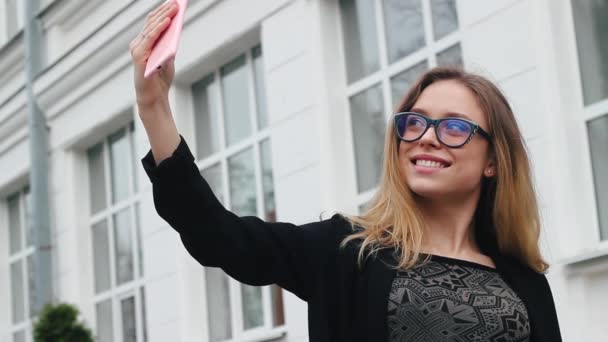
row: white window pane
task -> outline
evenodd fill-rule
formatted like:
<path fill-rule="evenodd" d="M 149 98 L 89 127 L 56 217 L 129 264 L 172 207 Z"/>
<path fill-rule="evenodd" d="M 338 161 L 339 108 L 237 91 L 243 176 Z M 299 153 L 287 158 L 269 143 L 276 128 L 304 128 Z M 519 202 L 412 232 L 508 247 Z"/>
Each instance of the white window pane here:
<path fill-rule="evenodd" d="M 13 341 L 16 342 L 26 342 L 26 337 L 24 329 L 13 334 Z"/>
<path fill-rule="evenodd" d="M 221 164 L 218 163 L 203 170 L 202 170 L 201 174 L 206 181 L 207 181 L 215 195 L 221 203 L 224 203 L 224 193 L 223 188 Z"/>
<path fill-rule="evenodd" d="M 585 105 L 591 104 L 608 97 L 608 19 L 608 1 L 577 1 L 572 1 L 572 7 L 577 41 L 577 45 L 582 83 L 584 100 Z"/>
<path fill-rule="evenodd" d="M 13 341 L 16 342 L 26 342 L 26 334 L 24 330 L 20 330 L 22 331 L 15 332 L 13 335 Z"/>
<path fill-rule="evenodd" d="M 195 123 L 197 158 L 202 159 L 210 155 L 215 152 L 219 151 L 220 147 L 220 119 L 218 107 L 218 95 L 217 84 L 214 80 L 213 73 L 192 85 L 192 90 L 194 105 L 195 115 L 194 119 Z"/>
<path fill-rule="evenodd" d="M 228 160 L 231 208 L 231 210 L 238 215 L 242 216 L 257 215 L 257 207 L 256 188 L 254 168 L 253 150 L 251 148 L 239 153 Z"/>
<path fill-rule="evenodd" d="M 437 66 L 449 66 L 462 67 L 463 65 L 461 45 L 458 43 L 442 51 L 437 54 Z"/>
<path fill-rule="evenodd" d="M 241 284 L 242 306 L 243 321 L 244 329 L 246 330 L 262 326 L 264 325 L 264 316 L 261 287 L 257 287 Z"/>
<path fill-rule="evenodd" d="M 19 252 L 22 248 L 21 218 L 20 207 L 20 197 L 17 193 L 8 198 L 8 207 L 9 225 L 10 253 L 13 254 Z"/>
<path fill-rule="evenodd" d="M 108 234 L 107 221 L 103 220 L 92 227 L 93 253 L 94 262 L 95 292 L 98 293 L 106 290 L 110 288 L 110 251 Z"/>
<path fill-rule="evenodd" d="M 137 342 L 136 322 L 135 311 L 135 297 L 128 297 L 120 301 L 121 311 L 122 333 L 123 338 L 122 342 Z"/>
<path fill-rule="evenodd" d="M 147 342 L 148 340 L 147 326 L 146 309 L 146 301 L 145 292 L 143 287 L 141 287 L 140 290 L 141 306 L 142 316 L 143 338 L 143 342 Z"/>
<path fill-rule="evenodd" d="M 391 85 L 391 90 L 393 106 L 397 106 L 401 103 L 405 96 L 407 92 L 412 85 L 428 68 L 428 64 L 426 60 L 419 63 L 392 77 L 390 81 Z"/>
<path fill-rule="evenodd" d="M 112 313 L 111 299 L 96 304 L 96 316 L 97 332 L 96 334 L 98 342 L 114 342 L 113 334 Z"/>
<path fill-rule="evenodd" d="M 247 70 L 246 67 L 246 60 L 244 54 L 221 68 L 221 72 L 222 80 L 221 79 L 224 112 L 226 137 L 227 145 L 231 145 L 251 135 L 251 117 Z"/>
<path fill-rule="evenodd" d="M 105 168 L 103 154 L 103 144 L 101 143 L 91 148 L 87 151 L 89 176 L 90 209 L 92 214 L 96 213 L 102 210 L 106 207 L 105 173 Z"/>
<path fill-rule="evenodd" d="M 370 209 L 371 201 L 368 201 L 358 206 L 359 214 L 362 214 L 366 212 Z"/>
<path fill-rule="evenodd" d="M 209 337 L 211 342 L 222 341 L 232 338 L 231 327 L 231 312 L 230 307 L 229 284 L 228 278 L 222 270 L 218 268 L 205 267 L 205 274 L 206 293 L 208 314 Z"/>
<path fill-rule="evenodd" d="M 132 120 L 129 125 L 129 129 L 130 135 L 129 133 L 130 140 L 129 138 L 129 143 L 131 150 L 131 162 L 138 162 L 138 156 L 135 141 L 135 125 Z M 132 170 L 132 177 L 133 191 L 136 192 L 138 191 L 137 185 L 138 183 L 137 172 L 138 164 L 133 163 L 131 168 Z"/>
<path fill-rule="evenodd" d="M 134 255 L 133 240 L 131 230 L 131 212 L 129 208 L 127 208 L 114 215 L 113 214 L 114 222 L 115 256 L 115 265 L 117 286 L 127 282 L 134 280 Z"/>
<path fill-rule="evenodd" d="M 252 50 L 254 75 L 255 89 L 257 109 L 258 128 L 262 129 L 268 126 L 268 118 L 266 96 L 265 73 L 263 62 L 261 46 L 257 46 Z"/>
<path fill-rule="evenodd" d="M 430 0 L 432 13 L 434 34 L 435 40 L 438 40 L 444 37 L 458 28 L 458 18 L 455 0 Z"/>
<path fill-rule="evenodd" d="M 27 287 L 29 302 L 29 318 L 33 318 L 36 313 L 35 309 L 36 299 L 36 288 L 35 283 L 36 265 L 34 255 L 30 254 L 27 258 L 27 283 L 28 281 Z"/>
<path fill-rule="evenodd" d="M 25 310 L 24 312 L 25 302 L 24 284 L 23 277 L 23 271 L 22 262 L 23 261 L 19 260 L 11 264 L 11 289 L 12 307 L 12 311 L 13 323 L 18 323 L 24 320 L 25 316 Z"/>
<path fill-rule="evenodd" d="M 264 220 L 271 222 L 276 222 L 276 212 L 274 194 L 274 188 L 270 141 L 271 140 L 267 139 L 260 143 L 260 154 L 262 178 L 262 183 L 264 195 Z"/>
<path fill-rule="evenodd" d="M 282 291 L 280 287 L 276 285 L 272 285 L 270 289 L 271 291 L 271 296 L 273 315 L 273 327 L 281 326 L 285 324 L 284 311 Z"/>
<path fill-rule="evenodd" d="M 381 87 L 377 85 L 358 94 L 350 98 L 350 105 L 355 153 L 358 191 L 363 192 L 372 188 L 378 183 L 381 172 L 385 122 Z"/>
<path fill-rule="evenodd" d="M 19 16 L 20 14 L 18 10 L 18 0 L 5 0 L 6 12 L 4 18 L 6 21 L 6 25 L 7 37 L 10 39 L 17 33 L 20 28 L 22 21 Z"/>
<path fill-rule="evenodd" d="M 343 32 L 348 82 L 351 83 L 379 69 L 379 61 L 377 31 L 374 2 L 369 0 L 340 0 L 340 6 L 342 21 L 342 32 Z"/>
<path fill-rule="evenodd" d="M 425 43 L 421 0 L 385 0 L 383 2 L 387 40 L 387 44 L 389 59 L 391 63 L 408 55 L 423 47 Z"/>
<path fill-rule="evenodd" d="M 130 168 L 129 143 L 125 130 L 122 130 L 109 137 L 110 149 L 111 178 L 112 190 L 112 203 L 116 203 L 128 197 L 130 193 L 129 184 L 129 179 L 131 172 Z"/>
<path fill-rule="evenodd" d="M 608 146 L 608 114 L 587 123 L 589 135 L 589 142 L 591 153 L 595 190 L 597 205 L 597 211 L 599 216 L 600 234 L 601 240 L 608 240 L 608 155 L 606 152 L 606 146 Z"/>
<path fill-rule="evenodd" d="M 24 210 L 24 223 L 23 228 L 25 229 L 26 237 L 26 246 L 33 246 L 35 241 L 34 240 L 34 228 L 32 224 L 32 198 L 31 193 L 29 188 L 25 188 L 23 200 Z"/>
<path fill-rule="evenodd" d="M 137 250 L 139 262 L 138 261 L 139 271 L 139 277 L 143 277 L 144 273 L 143 250 L 142 231 L 141 233 L 142 228 L 140 222 L 140 203 L 135 203 L 135 220 L 136 226 L 135 228 L 137 244 Z"/>
<path fill-rule="evenodd" d="M 358 213 L 361 215 L 365 213 L 367 208 L 368 207 L 364 204 L 358 206 Z"/>

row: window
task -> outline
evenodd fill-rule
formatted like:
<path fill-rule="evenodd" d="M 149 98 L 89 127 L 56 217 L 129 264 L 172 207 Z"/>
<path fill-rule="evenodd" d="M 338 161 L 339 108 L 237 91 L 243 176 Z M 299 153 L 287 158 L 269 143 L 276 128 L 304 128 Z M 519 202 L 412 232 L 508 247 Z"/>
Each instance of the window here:
<path fill-rule="evenodd" d="M 587 121 L 587 127 L 589 135 L 589 141 L 595 185 L 598 217 L 600 226 L 600 240 L 608 240 L 608 156 L 604 147 L 608 146 L 608 114 L 603 116 Z"/>
<path fill-rule="evenodd" d="M 608 4 L 604 1 L 572 1 L 574 20 L 576 32 L 580 68 L 584 100 L 585 105 L 591 104 L 603 99 L 608 98 L 608 45 L 605 40 L 608 36 L 608 23 L 605 19 L 608 14 Z"/>
<path fill-rule="evenodd" d="M 583 114 L 586 125 L 590 150 L 599 226 L 599 237 L 601 241 L 608 241 L 608 157 L 604 147 L 608 145 L 608 24 L 605 19 L 608 15 L 608 3 L 604 1 L 572 1 L 572 7 L 576 37 L 584 107 Z"/>
<path fill-rule="evenodd" d="M 30 217 L 31 199 L 29 189 L 25 188 L 7 198 L 9 237 L 9 260 L 12 334 L 14 342 L 31 340 L 31 326 L 34 315 L 35 273 L 34 253 L 35 249 Z"/>
<path fill-rule="evenodd" d="M 146 342 L 145 301 L 141 236 L 139 220 L 139 206 L 135 176 L 134 139 L 133 135 L 134 127 L 132 121 L 128 126 L 116 131 L 101 142 L 87 150 L 89 185 L 90 222 L 94 275 L 94 298 L 98 341 Z"/>
<path fill-rule="evenodd" d="M 19 32 L 23 28 L 24 24 L 24 11 L 25 1 L 13 0 L 4 0 L 4 4 L 5 10 L 4 18 L 2 18 L 5 23 L 6 37 L 9 40 Z"/>
<path fill-rule="evenodd" d="M 359 195 L 357 202 L 359 206 L 370 199 L 381 173 L 383 146 L 386 123 L 391 114 L 391 108 L 395 108 L 413 82 L 424 72 L 434 66 L 463 66 L 461 47 L 459 41 L 459 24 L 455 0 L 339 0 L 340 5 L 347 80 L 348 84 L 347 91 L 350 107 L 351 124 L 355 154 L 357 188 Z"/>
<path fill-rule="evenodd" d="M 261 46 L 258 46 L 234 59 L 192 85 L 191 89 L 195 108 L 196 152 L 202 174 L 220 201 L 233 212 L 241 216 L 254 215 L 269 221 L 276 221 L 269 131 L 265 97 L 265 88 Z M 217 268 L 205 268 L 205 284 L 207 303 L 209 338 L 212 342 L 261 336 L 284 324 L 281 290 L 277 286 L 253 287 L 239 283 Z"/>

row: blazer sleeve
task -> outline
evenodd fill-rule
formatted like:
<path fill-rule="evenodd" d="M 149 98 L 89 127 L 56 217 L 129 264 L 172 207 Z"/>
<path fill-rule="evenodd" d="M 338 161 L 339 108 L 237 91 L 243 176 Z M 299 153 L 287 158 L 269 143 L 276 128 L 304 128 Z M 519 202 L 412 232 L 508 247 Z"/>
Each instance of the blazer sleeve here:
<path fill-rule="evenodd" d="M 534 334 L 532 341 L 541 341 L 561 342 L 562 340 L 561 333 L 554 300 L 550 285 L 545 274 L 537 274 L 539 286 L 539 290 L 537 294 L 537 298 L 539 307 L 543 308 L 543 312 L 542 317 L 535 322 L 539 331 Z M 537 335 L 542 336 L 542 338 L 537 338 Z"/>
<path fill-rule="evenodd" d="M 545 274 L 537 272 L 513 257 L 505 257 L 502 259 L 498 259 L 504 275 L 509 281 L 526 305 L 531 325 L 532 331 L 530 342 L 561 342 L 562 340 L 558 318 L 552 292 Z"/>
<path fill-rule="evenodd" d="M 283 222 L 266 222 L 254 216 L 246 216 L 240 217 L 224 208 L 212 191 L 208 183 L 201 175 L 184 138 L 181 137 L 179 145 L 171 156 L 156 165 L 151 150 L 142 160 L 142 164 L 152 183 L 154 203 L 157 213 L 178 232 L 187 251 L 203 266 L 219 267 L 236 280 L 246 284 L 257 286 L 275 283 L 306 301 L 309 297 L 309 289 L 320 273 L 323 264 L 327 262 L 325 251 L 337 247 L 334 231 L 337 215 L 327 220 L 300 225 Z"/>

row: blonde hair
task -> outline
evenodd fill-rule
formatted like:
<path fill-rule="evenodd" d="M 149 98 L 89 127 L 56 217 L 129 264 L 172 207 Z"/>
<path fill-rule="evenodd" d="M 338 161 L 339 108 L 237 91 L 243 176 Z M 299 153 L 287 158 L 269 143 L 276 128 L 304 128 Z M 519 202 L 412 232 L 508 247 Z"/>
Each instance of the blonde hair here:
<path fill-rule="evenodd" d="M 540 217 L 531 175 L 531 169 L 524 141 L 512 110 L 503 94 L 492 82 L 481 76 L 456 68 L 434 68 L 421 76 L 410 89 L 398 107 L 397 112 L 409 111 L 424 89 L 434 82 L 445 80 L 454 80 L 465 86 L 475 94 L 481 108 L 488 116 L 491 138 L 490 153 L 495 158 L 496 177 L 483 179 L 481 193 L 474 217 L 475 235 L 481 249 L 487 253 L 493 250 L 503 256 L 513 257 L 538 272 L 547 271 L 548 265 L 541 256 L 538 244 L 540 232 Z M 356 230 L 342 241 L 342 247 L 353 241 L 359 241 L 358 258 L 360 265 L 366 257 L 383 249 L 394 249 L 400 252 L 399 261 L 395 268 L 411 268 L 417 264 L 424 235 L 425 222 L 417 206 L 413 192 L 409 188 L 400 170 L 398 155 L 399 143 L 395 137 L 393 120 L 389 120 L 386 130 L 382 173 L 379 186 L 366 211 L 360 215 L 343 215 Z"/>

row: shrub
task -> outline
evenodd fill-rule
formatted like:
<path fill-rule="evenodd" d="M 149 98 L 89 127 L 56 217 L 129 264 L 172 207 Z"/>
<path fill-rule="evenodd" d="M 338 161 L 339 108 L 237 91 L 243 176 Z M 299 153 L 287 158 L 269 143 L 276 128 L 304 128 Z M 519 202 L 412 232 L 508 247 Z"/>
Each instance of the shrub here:
<path fill-rule="evenodd" d="M 48 304 L 44 306 L 39 315 L 37 320 L 34 325 L 34 342 L 94 342 L 91 330 L 82 323 L 77 321 L 79 312 L 77 308 L 70 304 L 61 303 L 59 304 Z"/>

